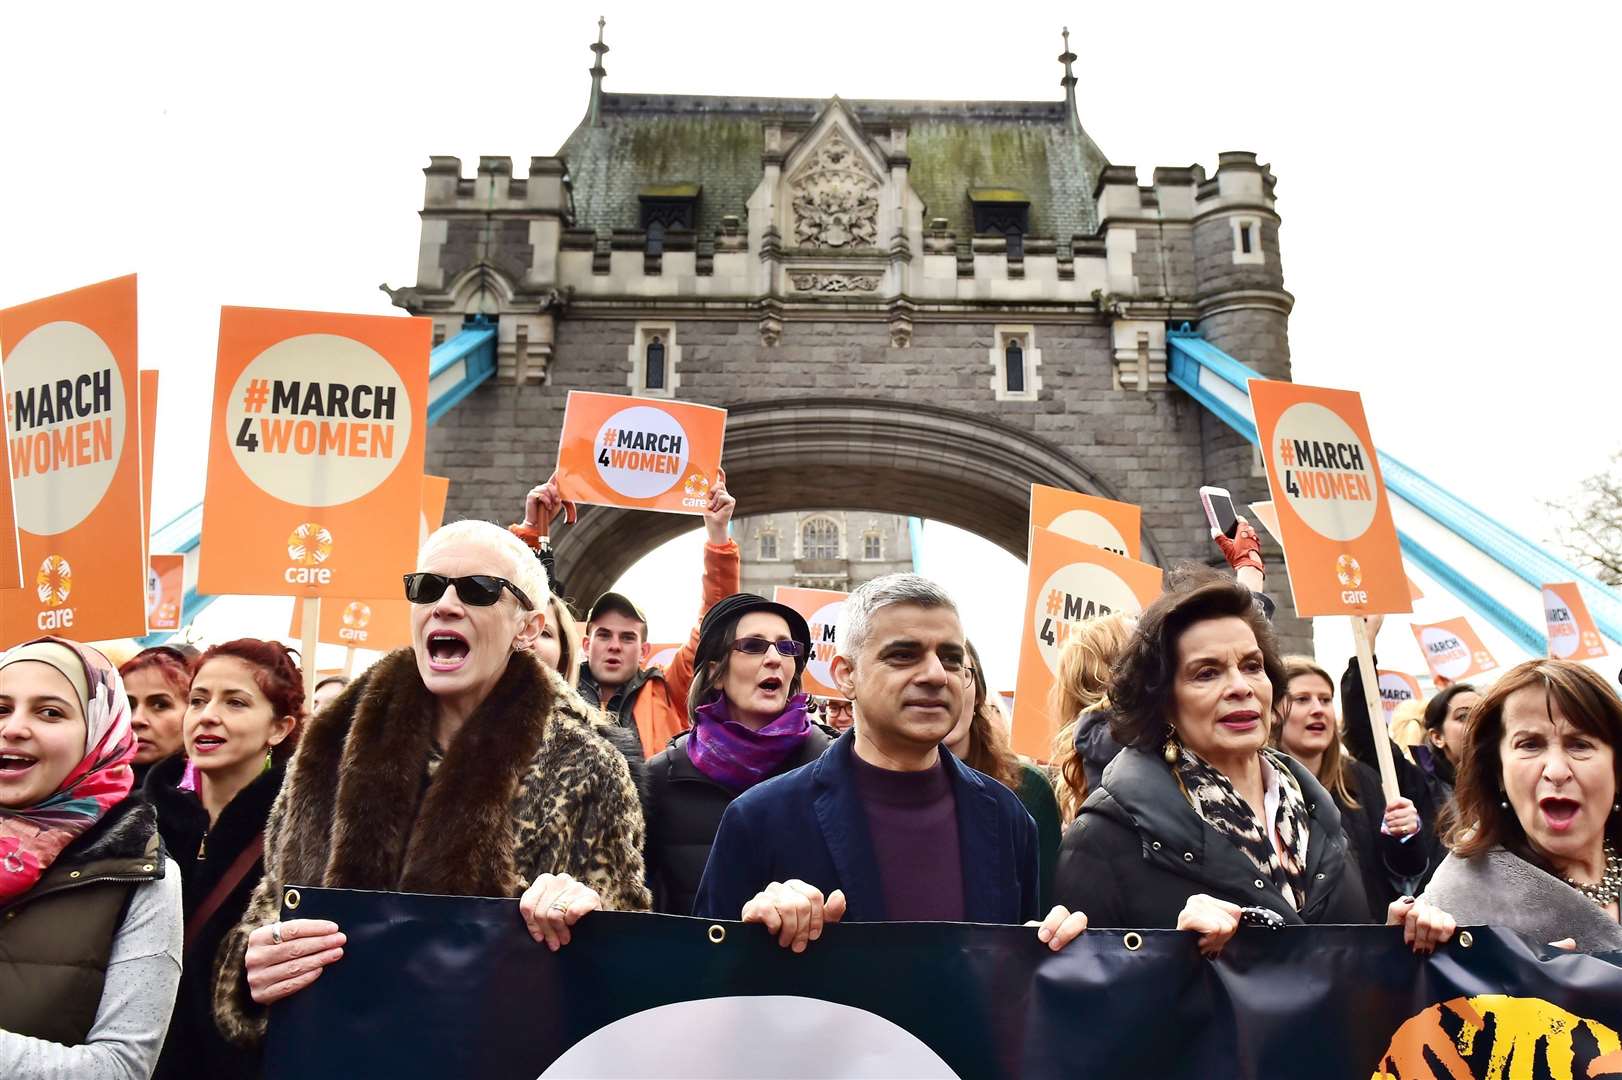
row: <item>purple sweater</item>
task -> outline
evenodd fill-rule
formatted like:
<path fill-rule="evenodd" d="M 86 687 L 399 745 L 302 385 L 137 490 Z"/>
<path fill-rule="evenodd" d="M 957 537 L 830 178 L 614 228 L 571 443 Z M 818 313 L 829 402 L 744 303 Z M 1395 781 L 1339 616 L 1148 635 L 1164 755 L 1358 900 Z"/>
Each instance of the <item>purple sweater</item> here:
<path fill-rule="evenodd" d="M 943 763 L 923 772 L 896 772 L 871 765 L 852 754 L 858 793 L 863 806 L 882 884 L 885 911 L 890 921 L 963 921 L 965 917 L 964 885 L 955 796 Z"/>

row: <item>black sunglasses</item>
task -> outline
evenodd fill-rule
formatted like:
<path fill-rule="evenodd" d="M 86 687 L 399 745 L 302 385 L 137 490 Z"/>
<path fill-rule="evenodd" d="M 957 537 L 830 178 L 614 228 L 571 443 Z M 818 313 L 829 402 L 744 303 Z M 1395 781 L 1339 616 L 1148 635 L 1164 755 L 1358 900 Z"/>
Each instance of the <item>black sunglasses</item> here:
<path fill-rule="evenodd" d="M 406 599 L 414 604 L 427 604 L 437 602 L 449 587 L 453 586 L 460 600 L 469 606 L 485 607 L 497 604 L 503 589 L 510 590 L 525 610 L 535 610 L 534 605 L 523 591 L 509 580 L 494 575 L 474 575 L 454 577 L 433 573 L 419 572 L 404 575 Z"/>
<path fill-rule="evenodd" d="M 731 644 L 732 650 L 749 655 L 764 655 L 769 647 L 775 646 L 780 656 L 792 659 L 800 657 L 806 650 L 806 646 L 800 642 L 789 639 L 770 641 L 762 637 L 752 636 L 735 639 Z"/>

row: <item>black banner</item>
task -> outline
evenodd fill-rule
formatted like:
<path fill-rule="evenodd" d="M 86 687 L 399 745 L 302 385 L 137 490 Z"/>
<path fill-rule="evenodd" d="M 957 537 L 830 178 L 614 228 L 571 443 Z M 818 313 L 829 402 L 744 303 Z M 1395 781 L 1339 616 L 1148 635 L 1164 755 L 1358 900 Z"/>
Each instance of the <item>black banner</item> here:
<path fill-rule="evenodd" d="M 938 924 L 855 924 L 831 927 L 800 956 L 779 948 L 761 927 L 666 916 L 598 912 L 578 924 L 571 944 L 554 954 L 528 936 L 513 901 L 301 889 L 283 918 L 331 918 L 349 936 L 345 955 L 311 986 L 273 1009 L 265 1065 L 268 1080 L 434 1077 L 754 1077 L 1311 1078 L 1315 1080 L 1622 1077 L 1622 954 L 1603 957 L 1534 948 L 1512 933 L 1472 927 L 1427 960 L 1413 956 L 1394 929 L 1380 927 L 1244 928 L 1216 962 L 1200 958 L 1191 935 L 1165 931 L 1090 931 L 1059 954 L 1050 953 L 1028 928 Z"/>

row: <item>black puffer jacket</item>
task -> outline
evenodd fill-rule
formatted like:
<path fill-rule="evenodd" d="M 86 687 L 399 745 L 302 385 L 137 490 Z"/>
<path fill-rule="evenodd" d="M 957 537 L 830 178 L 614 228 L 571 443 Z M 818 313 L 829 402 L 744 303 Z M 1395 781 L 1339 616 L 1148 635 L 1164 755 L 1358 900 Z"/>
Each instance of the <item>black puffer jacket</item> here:
<path fill-rule="evenodd" d="M 649 787 L 647 869 L 656 912 L 689 916 L 723 812 L 739 794 L 711 780 L 694 766 L 685 748 L 690 735 L 685 733 L 671 740 L 668 748 L 648 761 L 646 768 Z M 825 728 L 814 724 L 798 754 L 792 755 L 773 775 L 780 775 L 816 761 L 834 740 Z"/>
<path fill-rule="evenodd" d="M 1350 857 L 1339 814 L 1326 790 L 1293 759 L 1286 763 L 1299 784 L 1308 804 L 1307 903 L 1298 913 L 1271 882 L 1257 876 L 1254 866 L 1231 841 L 1208 826 L 1188 803 L 1168 766 L 1156 754 L 1128 747 L 1116 757 L 1066 833 L 1060 853 L 1054 902 L 1086 913 L 1092 927 L 1171 929 L 1190 895 L 1202 893 L 1248 907 L 1265 907 L 1279 914 L 1288 924 L 1367 923 L 1371 919 L 1355 860 Z"/>

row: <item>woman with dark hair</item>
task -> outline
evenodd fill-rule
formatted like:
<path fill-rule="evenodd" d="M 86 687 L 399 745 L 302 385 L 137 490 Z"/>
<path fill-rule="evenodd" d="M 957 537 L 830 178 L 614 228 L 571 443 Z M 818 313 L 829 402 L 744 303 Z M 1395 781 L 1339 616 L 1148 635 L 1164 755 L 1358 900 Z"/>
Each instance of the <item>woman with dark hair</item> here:
<path fill-rule="evenodd" d="M 241 638 L 210 648 L 198 659 L 188 693 L 183 732 L 185 755 L 167 759 L 153 770 L 144 791 L 158 808 L 160 831 L 181 872 L 185 932 L 182 977 L 169 1034 L 155 1076 L 163 1080 L 185 1077 L 249 1078 L 259 1073 L 255 1057 L 226 1042 L 213 1021 L 213 1000 L 220 944 L 241 918 L 263 872 L 264 829 L 283 781 L 305 706 L 302 674 L 292 652 L 278 642 Z"/>
<path fill-rule="evenodd" d="M 1110 695 L 1113 733 L 1125 748 L 1084 804 L 1061 849 L 1055 901 L 1073 910 L 1086 910 L 1091 926 L 1195 930 L 1206 953 L 1219 951 L 1236 931 L 1246 909 L 1264 909 L 1263 918 L 1288 924 L 1366 922 L 1369 911 L 1332 798 L 1305 767 L 1266 745 L 1274 703 L 1286 690 L 1285 672 L 1271 628 L 1247 587 L 1202 567 L 1174 573 L 1165 593 L 1146 609 L 1114 669 Z M 1453 926 L 1445 914 L 1410 901 L 1392 905 L 1387 919 L 1405 925 L 1405 937 L 1422 952 L 1447 939 Z"/>
<path fill-rule="evenodd" d="M 1423 895 L 1465 922 L 1504 925 L 1541 942 L 1598 952 L 1622 949 L 1619 902 L 1622 892 L 1622 762 L 1622 701 L 1607 681 L 1580 663 L 1540 658 L 1514 667 L 1497 681 L 1472 712 L 1466 731 L 1454 800 L 1443 822 L 1450 851 Z"/>
<path fill-rule="evenodd" d="M 136 789 L 143 785 L 147 774 L 156 764 L 182 751 L 182 724 L 191 677 L 191 663 L 196 654 L 188 655 L 177 646 L 163 645 L 141 651 L 120 666 L 119 671 L 129 700 L 132 729 L 136 738 L 136 750 L 133 765 Z"/>
<path fill-rule="evenodd" d="M 1432 852 L 1413 801 L 1401 796 L 1387 805 L 1378 773 L 1343 753 L 1334 704 L 1334 685 L 1328 673 L 1308 656 L 1285 657 L 1286 692 L 1275 707 L 1278 717 L 1271 743 L 1305 766 L 1332 796 L 1360 868 L 1363 887 L 1372 913 L 1382 911 L 1400 896 L 1415 893 L 1430 864 Z"/>
<path fill-rule="evenodd" d="M 744 790 L 816 760 L 833 739 L 809 719 L 801 682 L 812 644 L 808 624 L 797 611 L 754 594 L 738 593 L 720 600 L 703 616 L 695 658 L 695 678 L 688 697 L 691 729 L 673 738 L 667 748 L 648 761 L 650 822 L 647 864 L 655 911 L 690 915 L 723 812 Z"/>
<path fill-rule="evenodd" d="M 958 722 L 944 740 L 945 747 L 964 763 L 996 780 L 1015 794 L 1037 825 L 1041 910 L 1051 908 L 1051 893 L 1061 834 L 1059 808 L 1054 788 L 1045 771 L 1024 761 L 1010 746 L 1007 723 L 997 706 L 991 702 L 980 657 L 972 642 L 967 643 L 968 661 L 963 670 L 974 691 L 963 696 Z"/>

